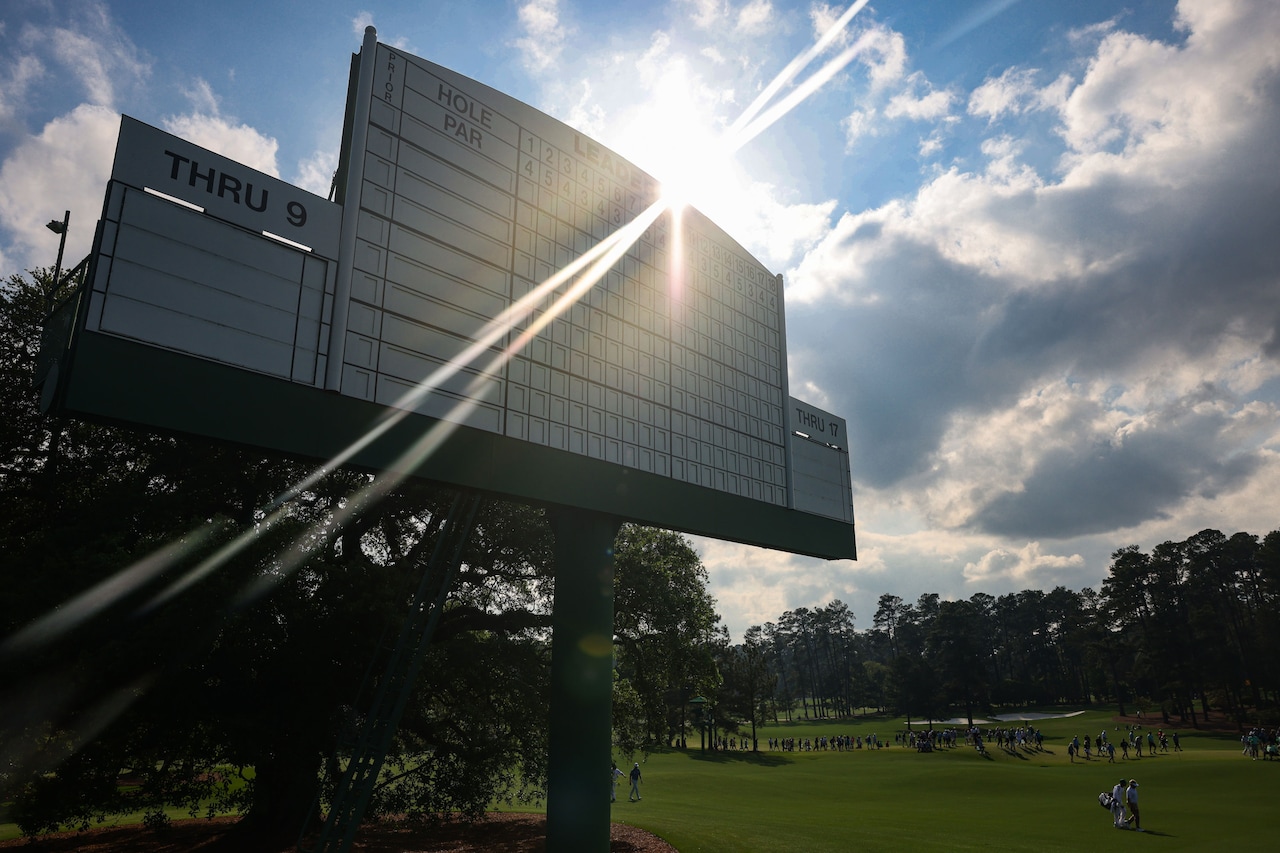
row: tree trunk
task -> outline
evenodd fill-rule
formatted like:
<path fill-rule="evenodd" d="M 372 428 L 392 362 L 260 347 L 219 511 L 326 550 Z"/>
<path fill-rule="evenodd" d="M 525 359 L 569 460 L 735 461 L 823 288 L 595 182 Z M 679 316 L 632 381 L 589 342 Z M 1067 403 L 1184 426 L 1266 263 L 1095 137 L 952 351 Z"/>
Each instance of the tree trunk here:
<path fill-rule="evenodd" d="M 276 752 L 257 764 L 250 809 L 233 832 L 226 835 L 217 850 L 274 853 L 297 842 L 318 792 L 320 757 L 315 751 L 285 741 Z"/>

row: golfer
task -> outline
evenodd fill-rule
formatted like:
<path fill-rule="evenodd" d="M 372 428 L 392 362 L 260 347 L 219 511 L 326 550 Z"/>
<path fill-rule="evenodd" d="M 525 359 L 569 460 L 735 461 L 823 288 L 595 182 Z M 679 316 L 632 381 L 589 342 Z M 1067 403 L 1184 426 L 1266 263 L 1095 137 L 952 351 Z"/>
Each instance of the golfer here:
<path fill-rule="evenodd" d="M 1130 779 L 1126 794 L 1129 808 L 1131 813 L 1127 820 L 1127 823 L 1132 823 L 1135 829 L 1140 832 L 1143 831 L 1140 825 L 1140 821 L 1138 801 L 1138 784 L 1136 780 Z"/>
<path fill-rule="evenodd" d="M 641 798 L 639 790 L 639 786 L 641 779 L 641 772 L 639 763 L 635 763 L 629 775 L 631 788 L 630 790 L 629 801 L 639 801 Z"/>

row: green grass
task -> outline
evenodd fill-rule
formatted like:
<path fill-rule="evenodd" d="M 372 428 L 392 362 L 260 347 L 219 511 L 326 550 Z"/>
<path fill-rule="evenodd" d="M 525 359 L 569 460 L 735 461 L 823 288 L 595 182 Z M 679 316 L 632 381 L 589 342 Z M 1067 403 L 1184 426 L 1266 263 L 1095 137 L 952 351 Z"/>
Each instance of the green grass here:
<path fill-rule="evenodd" d="M 670 841 L 681 853 L 799 851 L 1079 851 L 1186 851 L 1272 849 L 1275 831 L 1271 816 L 1280 787 L 1280 762 L 1252 761 L 1240 755 L 1239 737 L 1180 730 L 1184 751 L 1125 761 L 1069 761 L 1065 746 L 1073 735 L 1094 737 L 1103 726 L 1115 737 L 1110 712 L 1090 712 L 1077 717 L 1037 722 L 1046 737 L 1044 751 L 1013 754 L 989 745 L 987 758 L 965 746 L 924 755 L 898 745 L 871 751 L 792 753 L 700 752 L 696 737 L 687 751 L 660 751 L 643 760 L 642 803 L 626 803 L 626 780 L 619 784 L 619 801 L 612 807 L 612 819 L 645 828 Z M 877 734 L 892 745 L 898 719 L 860 718 L 856 721 L 797 722 L 761 729 L 759 738 Z M 1140 779 L 1145 834 L 1116 831 L 1095 797 L 1122 776 Z M 17 836 L 16 826 L 0 824 L 0 839 Z M 631 761 L 620 755 L 619 765 L 625 769 Z"/>
<path fill-rule="evenodd" d="M 1270 849 L 1275 829 L 1268 819 L 1280 787 L 1280 762 L 1251 761 L 1241 755 L 1237 736 L 1182 733 L 1184 751 L 1109 763 L 1103 760 L 1069 762 L 1065 745 L 1074 734 L 1095 736 L 1103 726 L 1115 737 L 1109 713 L 1093 712 L 1075 718 L 1038 722 L 1046 737 L 1045 752 L 1013 754 L 990 745 L 987 758 L 966 746 L 925 755 L 896 745 L 873 751 L 793 753 L 701 753 L 696 746 L 685 752 L 667 751 L 651 755 L 644 764 L 643 802 L 614 804 L 613 819 L 653 831 L 685 853 L 712 851 L 986 851 L 1133 850 L 1135 846 L 1163 850 Z M 1097 804 L 1097 793 L 1111 788 L 1122 775 L 1139 779 L 1145 834 L 1113 830 L 1109 813 Z M 797 723 L 766 729 L 759 738 L 876 733 L 891 743 L 896 726 L 886 719 Z"/>
<path fill-rule="evenodd" d="M 138 811 L 132 813 L 108 817 L 102 823 L 92 823 L 89 829 L 93 830 L 120 826 L 141 825 L 145 812 Z M 15 823 L 0 822 L 0 842 L 22 837 L 22 833 Z M 171 821 L 189 820 L 191 816 L 188 809 L 179 807 L 169 807 L 164 810 Z M 69 831 L 75 827 L 64 827 Z"/>

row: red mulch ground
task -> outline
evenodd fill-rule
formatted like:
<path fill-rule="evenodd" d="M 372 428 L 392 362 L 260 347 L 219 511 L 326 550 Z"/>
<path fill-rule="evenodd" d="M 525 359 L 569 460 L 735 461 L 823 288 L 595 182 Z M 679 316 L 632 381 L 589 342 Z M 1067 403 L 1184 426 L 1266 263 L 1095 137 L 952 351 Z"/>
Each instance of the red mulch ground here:
<path fill-rule="evenodd" d="M 352 849 L 366 853 L 532 853 L 545 850 L 545 815 L 494 813 L 478 824 L 449 823 L 429 829 L 395 824 L 367 824 L 359 832 Z M 177 821 L 162 831 L 150 831 L 137 826 L 96 829 L 81 833 L 60 833 L 43 836 L 32 847 L 26 838 L 0 842 L 0 849 L 27 849 L 44 853 L 189 853 L 208 849 L 234 827 L 235 818 L 217 818 L 212 820 Z M 677 853 L 675 848 L 650 833 L 631 826 L 611 823 L 610 853 Z M 280 853 L 295 853 L 294 844 L 281 848 Z"/>

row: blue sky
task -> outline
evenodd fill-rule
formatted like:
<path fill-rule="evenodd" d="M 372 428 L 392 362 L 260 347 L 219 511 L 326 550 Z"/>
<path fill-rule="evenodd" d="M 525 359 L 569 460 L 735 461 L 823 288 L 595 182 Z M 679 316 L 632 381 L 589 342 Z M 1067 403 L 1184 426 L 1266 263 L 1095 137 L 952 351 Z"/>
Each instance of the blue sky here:
<path fill-rule="evenodd" d="M 857 43 L 856 57 L 823 87 L 710 175 L 698 205 L 786 282 L 792 392 L 849 420 L 860 560 L 831 563 L 699 539 L 721 611 L 734 635 L 790 609 L 842 598 L 868 628 L 880 593 L 955 597 L 1038 588 L 1099 586 L 1115 548 L 1182 539 L 1207 527 L 1263 534 L 1280 526 L 1280 145 L 1280 5 L 1268 0 L 982 0 L 975 2 L 887 0 L 866 5 L 818 63 Z M 169 4 L 83 0 L 10 0 L 0 14 L 0 273 L 52 263 L 57 241 L 42 224 L 73 210 L 69 261 L 86 254 L 122 112 L 323 194 L 336 163 L 349 61 L 369 23 L 387 42 L 500 89 L 602 140 L 660 178 L 736 117 L 787 62 L 813 43 L 846 7 L 779 0 L 675 0 L 624 4 L 542 0 L 406 4 L 271 3 Z"/>

